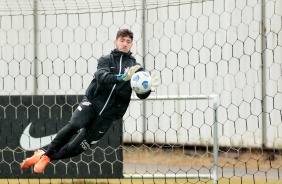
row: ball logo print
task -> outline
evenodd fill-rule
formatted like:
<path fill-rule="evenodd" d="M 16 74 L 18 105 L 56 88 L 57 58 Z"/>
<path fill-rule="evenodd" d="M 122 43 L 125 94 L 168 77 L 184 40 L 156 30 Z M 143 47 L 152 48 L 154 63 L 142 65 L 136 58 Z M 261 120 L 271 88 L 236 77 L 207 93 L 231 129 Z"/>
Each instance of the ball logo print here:
<path fill-rule="evenodd" d="M 144 81 L 143 80 L 142 85 L 144 88 L 144 89 L 148 89 L 148 81 Z"/>
<path fill-rule="evenodd" d="M 140 76 L 138 75 L 134 75 L 132 80 L 136 82 L 140 79 Z"/>

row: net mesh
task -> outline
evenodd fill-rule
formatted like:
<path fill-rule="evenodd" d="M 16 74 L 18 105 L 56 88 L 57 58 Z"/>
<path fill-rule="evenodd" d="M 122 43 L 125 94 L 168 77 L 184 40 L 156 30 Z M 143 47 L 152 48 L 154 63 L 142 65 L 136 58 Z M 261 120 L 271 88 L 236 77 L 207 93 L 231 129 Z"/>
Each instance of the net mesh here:
<path fill-rule="evenodd" d="M 120 0 L 122 1 L 114 0 L 99 1 L 95 0 L 85 0 L 79 1 L 71 0 L 67 1 L 51 0 L 40 0 L 36 1 L 30 0 L 22 0 L 24 1 L 13 0 L 9 1 L 1 0 L 1 15 L 20 15 L 25 14 L 23 15 L 34 14 L 61 14 L 92 13 L 99 12 L 97 13 L 105 12 L 103 13 L 110 12 L 122 12 L 127 11 L 149 9 L 153 9 L 171 6 L 177 6 L 189 4 L 194 3 L 201 3 L 207 1 L 213 1 L 211 0 L 188 0 L 184 1 L 174 0 L 170 1 L 166 0 L 156 0 L 158 1 L 152 0 L 147 1 L 137 0 L 132 1 L 126 0 Z"/>
<path fill-rule="evenodd" d="M 219 95 L 218 119 L 219 163 L 219 181 L 232 182 L 234 178 L 269 181 L 278 182 L 281 178 L 281 149 L 282 70 L 282 20 L 282 0 L 264 0 L 238 1 L 234 0 L 194 1 L 141 1 L 137 0 L 131 1 L 43 1 L 6 1 L 0 0 L 0 95 L 12 96 L 17 95 L 83 95 L 96 70 L 97 60 L 101 55 L 108 54 L 114 47 L 115 33 L 121 28 L 130 28 L 134 33 L 134 41 L 132 51 L 138 62 L 144 65 L 147 71 L 157 73 L 161 83 L 153 96 L 210 95 Z M 142 171 L 138 171 L 137 166 L 129 162 L 128 167 L 133 167 L 133 173 L 142 174 L 167 173 L 160 169 L 162 164 L 159 158 L 167 159 L 169 173 L 181 172 L 188 173 L 210 172 L 213 167 L 212 147 L 212 111 L 210 102 L 206 101 L 176 100 L 178 101 L 150 101 L 143 103 L 133 101 L 124 118 L 123 139 L 124 161 L 143 164 Z M 15 104 L 9 99 L 0 104 L 3 120 L 7 117 L 8 106 L 16 109 L 14 118 L 21 109 L 30 107 L 22 102 Z M 175 169 L 169 160 L 178 160 L 181 166 Z M 1 163 L 19 164 L 14 160 L 6 160 L 2 158 Z M 189 160 L 188 165 L 183 160 Z M 1 135 L 5 132 L 1 128 Z"/>

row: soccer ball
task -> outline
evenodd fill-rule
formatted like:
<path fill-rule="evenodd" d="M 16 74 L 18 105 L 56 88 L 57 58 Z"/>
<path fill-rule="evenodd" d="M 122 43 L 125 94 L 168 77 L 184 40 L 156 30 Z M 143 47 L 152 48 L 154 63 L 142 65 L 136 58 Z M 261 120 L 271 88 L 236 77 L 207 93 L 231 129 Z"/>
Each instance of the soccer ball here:
<path fill-rule="evenodd" d="M 149 73 L 142 71 L 141 71 L 134 74 L 131 79 L 131 87 L 136 93 L 141 94 L 147 93 L 151 88 L 151 77 Z"/>

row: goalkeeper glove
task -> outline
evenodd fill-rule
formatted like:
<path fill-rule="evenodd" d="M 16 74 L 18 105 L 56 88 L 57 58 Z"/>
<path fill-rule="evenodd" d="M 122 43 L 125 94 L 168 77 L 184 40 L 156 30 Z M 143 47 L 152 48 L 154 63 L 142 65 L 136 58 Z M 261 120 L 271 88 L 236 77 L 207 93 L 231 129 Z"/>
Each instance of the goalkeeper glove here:
<path fill-rule="evenodd" d="M 158 78 L 156 74 L 157 73 L 153 73 L 151 77 L 152 84 L 151 85 L 151 91 L 154 92 L 158 86 Z"/>
<path fill-rule="evenodd" d="M 127 81 L 131 79 L 131 78 L 134 74 L 141 66 L 139 65 L 135 65 L 135 66 L 128 68 L 125 70 L 124 74 L 120 75 L 117 76 L 117 80 L 121 82 L 122 81 Z"/>

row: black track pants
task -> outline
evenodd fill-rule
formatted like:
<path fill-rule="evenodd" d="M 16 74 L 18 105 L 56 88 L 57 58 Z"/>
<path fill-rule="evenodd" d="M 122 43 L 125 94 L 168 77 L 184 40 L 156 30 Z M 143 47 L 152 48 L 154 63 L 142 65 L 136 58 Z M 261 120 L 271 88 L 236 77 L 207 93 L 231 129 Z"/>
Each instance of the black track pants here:
<path fill-rule="evenodd" d="M 48 149 L 45 154 L 51 158 L 51 160 L 55 160 L 73 157 L 78 155 L 100 140 L 103 137 L 114 121 L 100 116 L 98 114 L 88 100 L 84 98 L 75 111 L 68 124 L 59 131 L 56 136 L 52 141 Z M 74 134 L 76 136 L 73 138 Z"/>

